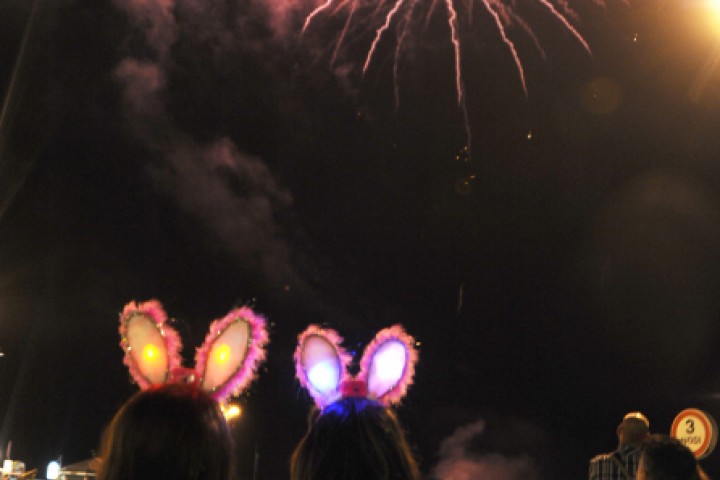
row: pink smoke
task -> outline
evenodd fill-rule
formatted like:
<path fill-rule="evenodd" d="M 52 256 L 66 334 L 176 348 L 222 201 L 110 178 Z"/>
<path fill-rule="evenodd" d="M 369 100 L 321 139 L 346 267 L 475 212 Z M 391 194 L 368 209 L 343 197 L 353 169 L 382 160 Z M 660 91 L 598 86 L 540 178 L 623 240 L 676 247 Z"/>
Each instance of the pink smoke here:
<path fill-rule="evenodd" d="M 175 5 L 175 0 L 113 0 L 116 6 L 127 13 L 133 22 L 136 28 L 145 32 L 148 45 L 154 49 L 161 59 L 167 58 L 170 48 L 177 38 L 177 32 L 175 18 L 173 12 Z"/>
<path fill-rule="evenodd" d="M 537 480 L 539 477 L 532 458 L 528 455 L 506 456 L 495 452 L 478 454 L 474 453 L 470 450 L 471 441 L 484 433 L 486 426 L 484 421 L 480 420 L 458 428 L 448 437 L 441 442 L 439 455 L 441 459 L 433 471 L 433 478 L 440 480 Z"/>
<path fill-rule="evenodd" d="M 230 139 L 222 138 L 208 145 L 199 145 L 190 141 L 178 143 L 167 153 L 166 162 L 149 170 L 159 189 L 175 198 L 179 207 L 195 216 L 206 228 L 214 233 L 221 244 L 236 257 L 257 263 L 250 265 L 265 273 L 275 283 L 292 283 L 296 285 L 299 281 L 289 263 L 290 250 L 285 241 L 280 238 L 280 233 L 274 217 L 276 211 L 292 204 L 292 196 L 276 182 L 266 165 L 258 158 L 241 153 Z M 232 184 L 232 179 L 239 179 L 244 187 L 242 192 L 234 191 Z"/>
<path fill-rule="evenodd" d="M 166 85 L 165 75 L 159 65 L 151 62 L 144 62 L 131 58 L 126 58 L 116 68 L 114 72 L 115 78 L 124 85 L 123 97 L 128 113 L 135 116 L 150 117 L 156 117 L 163 114 L 163 107 L 160 96 Z"/>
<path fill-rule="evenodd" d="M 215 46 L 225 48 L 233 35 L 232 26 L 222 26 L 218 19 L 222 16 L 215 6 L 200 0 L 115 0 L 115 5 L 126 13 L 156 57 L 152 60 L 140 60 L 131 57 L 123 59 L 113 72 L 122 89 L 129 130 L 160 158 L 155 158 L 148 170 L 158 189 L 175 199 L 179 208 L 193 215 L 204 228 L 213 233 L 219 244 L 251 269 L 261 271 L 275 286 L 291 284 L 296 287 L 304 285 L 290 263 L 290 249 L 282 237 L 275 218 L 276 213 L 292 204 L 291 194 L 281 186 L 261 159 L 241 153 L 231 138 L 223 136 L 209 142 L 197 142 L 187 133 L 177 127 L 167 108 L 168 79 L 183 59 L 173 58 L 173 46 L 181 37 L 190 42 L 201 42 L 210 38 Z"/>

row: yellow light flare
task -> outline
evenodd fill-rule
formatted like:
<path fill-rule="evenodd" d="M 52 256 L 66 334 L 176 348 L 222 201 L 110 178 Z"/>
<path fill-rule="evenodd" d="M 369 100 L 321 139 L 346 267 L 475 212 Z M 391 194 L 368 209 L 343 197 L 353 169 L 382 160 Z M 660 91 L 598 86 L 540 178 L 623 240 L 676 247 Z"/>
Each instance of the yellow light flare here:
<path fill-rule="evenodd" d="M 143 349 L 142 355 L 145 360 L 150 362 L 154 361 L 158 358 L 159 352 L 158 348 L 153 344 L 147 344 Z"/>
<path fill-rule="evenodd" d="M 218 346 L 214 349 L 214 355 L 216 363 L 222 364 L 226 363 L 230 360 L 231 354 L 231 348 L 227 344 L 223 344 Z"/>
<path fill-rule="evenodd" d="M 241 407 L 237 404 L 232 403 L 232 404 L 221 404 L 221 410 L 227 422 L 234 420 L 238 418 L 242 415 L 242 411 Z"/>
<path fill-rule="evenodd" d="M 720 35 L 720 0 L 706 0 L 705 5 L 706 9 L 708 12 L 708 20 L 711 26 L 714 30 L 716 34 Z"/>

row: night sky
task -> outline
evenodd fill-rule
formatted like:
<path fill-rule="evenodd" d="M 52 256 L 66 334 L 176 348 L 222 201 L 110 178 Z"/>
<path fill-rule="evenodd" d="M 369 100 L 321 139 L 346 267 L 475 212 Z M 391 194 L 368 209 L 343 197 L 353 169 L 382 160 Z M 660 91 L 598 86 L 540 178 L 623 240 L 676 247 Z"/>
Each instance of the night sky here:
<path fill-rule="evenodd" d="M 258 380 L 239 400 L 245 410 L 235 429 L 243 478 L 251 478 L 257 454 L 257 479 L 286 479 L 290 450 L 303 434 L 311 401 L 295 380 L 292 359 L 297 334 L 312 322 L 337 328 L 357 356 L 380 328 L 400 322 L 421 344 L 415 380 L 398 412 L 426 474 L 448 480 L 447 472 L 464 464 L 469 477 L 503 480 L 584 478 L 590 456 L 616 447 L 615 428 L 626 411 L 641 410 L 650 418 L 652 431 L 665 433 L 681 409 L 696 406 L 720 417 L 720 349 L 720 57 L 720 22 L 701 0 L 576 0 L 553 3 L 588 43 L 593 54 L 548 9 L 531 0 L 502 0 L 516 15 L 503 17 L 525 68 L 527 97 L 511 54 L 481 0 L 457 3 L 464 99 L 458 105 L 451 34 L 444 2 L 418 1 L 416 9 L 391 24 L 363 76 L 367 51 L 392 4 L 361 1 L 338 48 L 349 8 L 321 11 L 302 35 L 304 18 L 323 2 L 307 0 L 0 0 L 0 308 L 0 451 L 12 440 L 12 456 L 40 469 L 61 454 L 65 465 L 91 457 L 113 412 L 135 392 L 118 345 L 117 316 L 127 302 L 159 298 L 182 337 L 188 366 L 211 321 L 240 305 L 250 305 L 269 319 L 271 344 Z M 718 452 L 702 462 L 710 474 L 720 475 Z"/>

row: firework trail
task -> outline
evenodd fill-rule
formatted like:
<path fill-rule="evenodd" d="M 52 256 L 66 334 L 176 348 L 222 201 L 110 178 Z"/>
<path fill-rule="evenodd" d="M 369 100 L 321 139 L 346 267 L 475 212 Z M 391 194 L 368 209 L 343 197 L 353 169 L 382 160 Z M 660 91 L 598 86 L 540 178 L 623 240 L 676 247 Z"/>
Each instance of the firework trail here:
<path fill-rule="evenodd" d="M 449 42 L 453 49 L 455 86 L 457 102 L 465 121 L 468 143 L 470 143 L 470 131 L 463 78 L 462 59 L 462 41 L 461 28 L 472 23 L 473 10 L 478 6 L 493 21 L 498 35 L 513 60 L 518 74 L 519 86 L 527 98 L 528 92 L 524 66 L 515 42 L 508 33 L 514 26 L 529 37 L 542 57 L 545 58 L 545 52 L 538 37 L 530 25 L 519 12 L 519 5 L 524 1 L 523 8 L 533 7 L 542 12 L 572 36 L 588 54 L 592 54 L 589 44 L 573 24 L 579 21 L 579 16 L 570 4 L 570 0 L 376 0 L 369 22 L 374 33 L 362 67 L 362 75 L 366 74 L 375 59 L 378 47 L 393 28 L 398 32 L 395 49 L 393 73 L 395 85 L 395 103 L 399 105 L 398 66 L 404 42 L 408 41 L 412 20 L 419 17 L 425 19 L 425 27 L 430 23 L 430 17 L 437 11 L 443 8 L 449 30 Z M 333 16 L 343 12 L 348 12 L 343 28 L 337 39 L 331 59 L 331 64 L 335 62 L 349 29 L 362 27 L 356 19 L 359 10 L 368 8 L 368 0 L 326 0 L 307 15 L 301 32 L 305 33 L 322 15 Z M 606 8 L 609 0 L 584 0 L 601 8 Z M 630 0 L 615 0 L 627 5 Z"/>
<path fill-rule="evenodd" d="M 0 171 L 6 162 L 5 156 L 7 139 L 12 121 L 17 112 L 18 100 L 17 96 L 18 82 L 25 65 L 28 45 L 33 35 L 33 31 L 39 8 L 40 0 L 34 0 L 29 17 L 27 21 L 18 55 L 12 73 L 9 85 L 0 112 Z M 0 221 L 12 203 L 16 195 L 22 188 L 36 161 L 36 157 L 31 157 L 20 166 L 17 176 L 10 181 L 10 187 L 4 198 L 0 195 Z"/>

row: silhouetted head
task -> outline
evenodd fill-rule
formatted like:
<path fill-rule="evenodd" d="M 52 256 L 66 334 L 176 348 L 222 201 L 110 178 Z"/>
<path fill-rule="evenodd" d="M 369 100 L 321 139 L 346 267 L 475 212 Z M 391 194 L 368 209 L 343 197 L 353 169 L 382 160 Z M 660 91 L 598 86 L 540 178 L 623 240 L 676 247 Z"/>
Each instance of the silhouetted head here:
<path fill-rule="evenodd" d="M 102 448 L 102 464 L 98 473 L 98 480 L 227 480 L 233 477 L 233 444 L 227 424 L 216 402 L 206 393 L 191 385 L 179 384 L 169 384 L 138 392 L 120 408 L 105 433 Z"/>
<path fill-rule="evenodd" d="M 641 412 L 631 412 L 626 414 L 617 430 L 618 439 L 621 446 L 640 446 L 645 439 L 649 434 L 649 421 Z"/>
<path fill-rule="evenodd" d="M 418 467 L 398 421 L 392 410 L 375 401 L 360 397 L 341 399 L 329 405 L 320 414 L 316 411 L 308 432 L 296 447 L 291 460 L 291 480 L 416 480 L 420 478 Z"/>
<path fill-rule="evenodd" d="M 676 439 L 665 435 L 650 435 L 644 444 L 637 475 L 637 480 L 701 480 L 706 478 L 701 470 L 695 457 L 691 451 Z"/>

